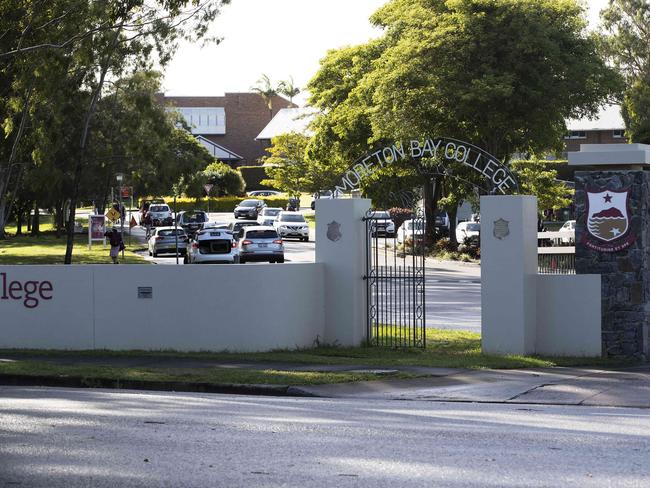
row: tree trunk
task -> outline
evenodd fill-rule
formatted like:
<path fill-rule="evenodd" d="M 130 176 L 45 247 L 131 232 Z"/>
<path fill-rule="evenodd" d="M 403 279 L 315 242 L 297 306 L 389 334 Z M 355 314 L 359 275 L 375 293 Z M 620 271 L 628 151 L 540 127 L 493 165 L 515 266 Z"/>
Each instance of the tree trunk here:
<path fill-rule="evenodd" d="M 64 218 L 63 213 L 64 201 L 59 201 L 61 202 L 57 202 L 55 208 L 54 221 L 56 236 L 59 239 L 64 226 Z"/>
<path fill-rule="evenodd" d="M 457 216 L 458 206 L 452 206 L 452 210 L 448 211 L 449 225 L 449 234 L 450 244 L 457 248 L 458 244 L 456 237 L 456 232 L 455 232 Z"/>
<path fill-rule="evenodd" d="M 22 235 L 22 231 L 23 221 L 24 214 L 22 212 L 18 212 L 16 216 L 16 236 Z"/>
<path fill-rule="evenodd" d="M 79 188 L 81 183 L 82 171 L 86 163 L 85 159 L 87 148 L 87 143 L 91 121 L 94 115 L 96 108 L 109 67 L 110 60 L 116 49 L 123 23 L 116 30 L 114 39 L 100 66 L 101 66 L 100 77 L 92 95 L 90 104 L 87 111 L 81 136 L 79 148 L 79 153 L 75 167 L 70 203 L 70 210 L 67 225 L 67 234 L 66 251 L 64 260 L 64 264 L 71 264 L 74 241 L 74 228 L 79 192 Z"/>
<path fill-rule="evenodd" d="M 34 207 L 34 217 L 33 215 L 31 234 L 33 236 L 38 236 L 40 233 L 40 213 L 38 203 L 39 202 L 35 202 Z"/>

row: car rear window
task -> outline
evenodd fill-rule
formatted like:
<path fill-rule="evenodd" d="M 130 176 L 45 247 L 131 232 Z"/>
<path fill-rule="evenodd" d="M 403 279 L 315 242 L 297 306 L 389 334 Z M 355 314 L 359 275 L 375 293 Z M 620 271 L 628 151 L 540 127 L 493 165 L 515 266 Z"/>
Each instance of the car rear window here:
<path fill-rule="evenodd" d="M 387 212 L 375 212 L 372 214 L 372 218 L 375 219 L 390 219 L 390 214 Z"/>
<path fill-rule="evenodd" d="M 278 233 L 274 230 L 269 229 L 267 230 L 249 230 L 246 234 L 246 238 L 253 239 L 265 239 L 278 238 Z"/>
<path fill-rule="evenodd" d="M 472 224 L 467 224 L 466 229 L 469 231 L 480 231 L 480 224 L 474 223 L 470 223 Z"/>
<path fill-rule="evenodd" d="M 281 211 L 281 209 L 267 209 L 264 211 L 264 215 L 267 216 L 277 216 Z"/>
<path fill-rule="evenodd" d="M 197 223 L 202 223 L 207 221 L 205 214 L 201 213 L 196 213 L 198 214 L 184 214 L 183 219 L 184 222 Z"/>
<path fill-rule="evenodd" d="M 199 242 L 199 250 L 201 254 L 227 254 L 231 251 L 232 247 L 232 240 L 214 239 L 216 240 L 203 240 Z"/>
<path fill-rule="evenodd" d="M 164 212 L 169 211 L 169 207 L 166 205 L 152 205 L 149 210 L 152 212 Z"/>
<path fill-rule="evenodd" d="M 163 237 L 168 236 L 175 236 L 173 235 L 183 236 L 185 235 L 184 231 L 180 229 L 179 230 L 175 230 L 171 229 L 173 230 L 162 230 L 158 231 L 158 235 Z"/>

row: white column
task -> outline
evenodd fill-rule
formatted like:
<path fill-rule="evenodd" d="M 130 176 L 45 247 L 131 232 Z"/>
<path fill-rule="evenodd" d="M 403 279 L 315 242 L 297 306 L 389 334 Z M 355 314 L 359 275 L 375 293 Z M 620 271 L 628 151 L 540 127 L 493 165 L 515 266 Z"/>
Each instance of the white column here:
<path fill-rule="evenodd" d="M 371 204 L 370 199 L 352 199 L 316 200 L 316 262 L 325 263 L 325 333 L 324 342 L 332 344 L 336 343 L 343 346 L 359 346 L 366 338 L 366 285 L 363 279 L 365 273 L 366 245 L 365 225 L 362 220 Z"/>
<path fill-rule="evenodd" d="M 483 196 L 480 203 L 481 216 L 482 349 L 484 353 L 499 354 L 529 354 L 535 351 L 536 323 L 537 230 L 537 198 L 532 196 Z"/>

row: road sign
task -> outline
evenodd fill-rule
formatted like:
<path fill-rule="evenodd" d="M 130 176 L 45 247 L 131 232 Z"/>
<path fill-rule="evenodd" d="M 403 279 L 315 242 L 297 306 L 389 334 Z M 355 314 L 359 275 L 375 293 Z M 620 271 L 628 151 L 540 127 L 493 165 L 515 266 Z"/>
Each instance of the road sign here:
<path fill-rule="evenodd" d="M 130 198 L 131 194 L 131 187 L 125 186 L 121 187 L 120 188 L 120 194 L 121 198 Z"/>
<path fill-rule="evenodd" d="M 204 189 L 206 193 L 207 196 L 208 194 L 209 196 L 210 192 L 214 186 L 213 184 L 205 184 L 204 187 Z"/>
<path fill-rule="evenodd" d="M 115 209 L 111 207 L 107 212 L 106 215 L 107 219 L 111 221 L 112 222 L 119 220 L 121 216 L 120 212 Z"/>
<path fill-rule="evenodd" d="M 129 222 L 129 227 L 132 228 L 138 225 L 137 224 L 135 217 L 131 216 L 130 223 Z"/>

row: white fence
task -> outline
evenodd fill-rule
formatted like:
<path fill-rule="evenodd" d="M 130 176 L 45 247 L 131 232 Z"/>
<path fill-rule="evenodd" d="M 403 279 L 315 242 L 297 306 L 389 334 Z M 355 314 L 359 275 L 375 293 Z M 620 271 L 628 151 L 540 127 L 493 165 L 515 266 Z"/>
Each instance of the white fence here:
<path fill-rule="evenodd" d="M 0 348 L 103 349 L 121 350 L 130 349 L 158 350 L 167 349 L 187 351 L 210 350 L 255 351 L 312 346 L 318 336 L 321 340 L 325 336 L 324 283 L 324 265 L 317 263 L 298 263 L 281 265 L 260 265 L 184 266 L 178 267 L 146 266 L 0 266 Z"/>

